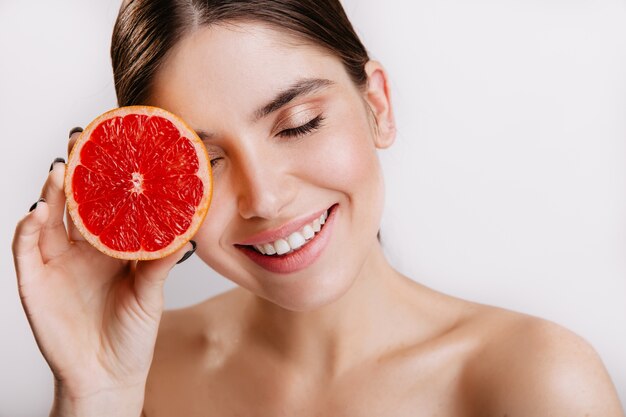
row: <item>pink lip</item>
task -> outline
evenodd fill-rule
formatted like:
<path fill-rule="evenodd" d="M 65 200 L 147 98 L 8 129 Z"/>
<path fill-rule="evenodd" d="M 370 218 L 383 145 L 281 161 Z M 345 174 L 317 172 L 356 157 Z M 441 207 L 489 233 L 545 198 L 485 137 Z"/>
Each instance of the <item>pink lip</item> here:
<path fill-rule="evenodd" d="M 337 205 L 331 207 L 326 221 L 320 232 L 316 234 L 314 238 L 298 249 L 285 255 L 274 255 L 266 256 L 247 246 L 234 245 L 259 266 L 271 272 L 284 274 L 293 273 L 303 269 L 315 262 L 321 255 L 328 244 L 333 228 L 337 210 Z"/>
<path fill-rule="evenodd" d="M 236 243 L 240 245 L 253 245 L 273 242 L 281 238 L 288 236 L 292 233 L 301 230 L 305 225 L 314 221 L 315 219 L 320 217 L 327 209 L 324 209 L 315 213 L 293 221 L 275 229 L 263 231 L 263 232 L 253 235 L 244 240 Z"/>

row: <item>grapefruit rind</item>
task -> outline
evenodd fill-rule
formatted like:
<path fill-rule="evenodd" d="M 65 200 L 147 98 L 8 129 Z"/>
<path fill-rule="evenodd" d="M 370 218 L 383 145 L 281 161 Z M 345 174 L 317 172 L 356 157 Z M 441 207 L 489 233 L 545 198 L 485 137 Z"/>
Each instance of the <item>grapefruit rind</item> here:
<path fill-rule="evenodd" d="M 111 257 L 126 260 L 152 260 L 162 258 L 175 252 L 186 244 L 195 234 L 200 227 L 206 216 L 211 202 L 213 181 L 209 157 L 203 142 L 191 128 L 179 117 L 161 108 L 141 105 L 143 106 L 129 106 L 113 109 L 102 114 L 88 124 L 75 143 L 69 155 L 64 182 L 64 187 L 67 203 L 67 209 L 74 224 L 85 240 L 100 251 Z M 103 244 L 98 236 L 89 232 L 78 212 L 79 205 L 74 197 L 72 180 L 76 167 L 81 165 L 80 156 L 81 149 L 89 140 L 94 129 L 104 121 L 116 117 L 122 117 L 130 114 L 136 114 L 149 116 L 160 116 L 172 122 L 183 136 L 190 140 L 196 152 L 199 162 L 199 166 L 196 176 L 203 182 L 203 195 L 197 206 L 189 226 L 185 232 L 175 237 L 173 241 L 166 246 L 156 251 L 139 250 L 130 252 L 115 250 Z"/>

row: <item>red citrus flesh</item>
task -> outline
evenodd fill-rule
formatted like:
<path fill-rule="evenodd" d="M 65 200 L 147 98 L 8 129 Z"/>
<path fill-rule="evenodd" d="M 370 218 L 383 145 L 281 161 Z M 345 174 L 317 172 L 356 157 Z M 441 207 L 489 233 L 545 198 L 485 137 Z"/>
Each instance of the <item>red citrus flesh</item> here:
<path fill-rule="evenodd" d="M 145 106 L 130 106 L 112 110 L 98 117 L 82 132 L 69 157 L 65 181 L 68 210 L 74 223 L 85 239 L 101 251 L 116 258 L 142 260 L 161 258 L 179 249 L 195 234 L 205 217 L 211 200 L 212 182 L 209 159 L 202 141 L 180 118 L 160 108 Z"/>

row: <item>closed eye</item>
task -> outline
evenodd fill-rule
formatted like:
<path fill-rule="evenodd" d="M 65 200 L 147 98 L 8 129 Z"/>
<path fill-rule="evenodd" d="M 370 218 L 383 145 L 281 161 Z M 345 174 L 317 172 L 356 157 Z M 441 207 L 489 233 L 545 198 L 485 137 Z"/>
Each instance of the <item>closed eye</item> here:
<path fill-rule="evenodd" d="M 305 124 L 294 128 L 285 129 L 279 132 L 277 135 L 283 137 L 296 137 L 305 135 L 319 128 L 321 124 L 324 119 L 322 115 L 320 114 Z"/>

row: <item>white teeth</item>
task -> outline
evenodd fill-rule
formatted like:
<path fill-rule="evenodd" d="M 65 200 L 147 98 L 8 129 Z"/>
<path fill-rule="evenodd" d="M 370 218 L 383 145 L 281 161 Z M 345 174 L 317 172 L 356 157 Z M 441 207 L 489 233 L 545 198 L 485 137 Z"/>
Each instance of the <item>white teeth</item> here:
<path fill-rule="evenodd" d="M 305 239 L 307 240 L 313 237 L 315 233 L 313 228 L 309 225 L 306 225 L 302 230 L 302 234 Z"/>
<path fill-rule="evenodd" d="M 328 216 L 328 212 L 326 211 L 318 218 L 311 223 L 306 225 L 299 231 L 293 233 L 287 237 L 279 239 L 271 243 L 253 245 L 257 251 L 265 255 L 283 255 L 301 247 L 306 244 L 308 240 L 312 239 L 316 233 L 320 231 Z"/>
<path fill-rule="evenodd" d="M 278 255 L 282 255 L 290 251 L 291 249 L 288 242 L 283 239 L 279 239 L 273 243 L 274 246 Z"/>
<path fill-rule="evenodd" d="M 298 232 L 293 232 L 288 238 L 288 243 L 291 248 L 292 249 L 296 249 L 300 247 L 305 244 L 306 240 L 302 234 Z"/>

